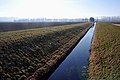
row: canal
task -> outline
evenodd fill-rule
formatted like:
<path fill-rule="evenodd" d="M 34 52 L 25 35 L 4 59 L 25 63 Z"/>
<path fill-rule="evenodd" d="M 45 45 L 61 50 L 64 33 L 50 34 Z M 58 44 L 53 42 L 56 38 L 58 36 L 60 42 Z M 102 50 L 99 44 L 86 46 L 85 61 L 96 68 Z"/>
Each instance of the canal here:
<path fill-rule="evenodd" d="M 91 44 L 92 39 L 94 32 L 94 28 L 95 30 L 96 23 L 93 24 L 95 25 L 91 27 L 85 35 L 79 42 L 76 46 L 72 51 L 66 58 L 53 73 L 48 79 L 49 80 L 84 80 L 85 78 L 86 73 L 88 64 L 88 60 L 90 52 L 89 52 Z"/>

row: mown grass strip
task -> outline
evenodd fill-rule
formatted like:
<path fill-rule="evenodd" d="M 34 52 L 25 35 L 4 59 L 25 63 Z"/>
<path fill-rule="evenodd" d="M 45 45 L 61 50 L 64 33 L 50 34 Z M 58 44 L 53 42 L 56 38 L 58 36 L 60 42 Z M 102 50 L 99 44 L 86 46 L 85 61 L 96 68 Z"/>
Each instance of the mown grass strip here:
<path fill-rule="evenodd" d="M 86 23 L 81 23 L 83 24 L 79 23 L 77 24 L 66 25 L 60 26 L 51 27 L 41 28 L 30 29 L 24 30 L 13 31 L 5 32 L 0 32 L 0 43 L 7 42 L 7 43 L 14 42 L 17 40 L 19 40 L 23 39 L 27 37 L 37 36 L 40 35 L 44 35 L 52 32 L 66 30 L 67 29 L 74 28 L 74 27 L 83 25 Z"/>

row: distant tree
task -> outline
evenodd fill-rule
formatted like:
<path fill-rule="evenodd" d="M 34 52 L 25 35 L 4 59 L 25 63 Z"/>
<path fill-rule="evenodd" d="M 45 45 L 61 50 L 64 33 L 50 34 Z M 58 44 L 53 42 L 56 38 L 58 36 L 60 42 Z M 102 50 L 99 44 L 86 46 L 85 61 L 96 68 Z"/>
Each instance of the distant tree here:
<path fill-rule="evenodd" d="M 90 17 L 90 22 L 95 22 L 95 19 L 92 17 Z"/>

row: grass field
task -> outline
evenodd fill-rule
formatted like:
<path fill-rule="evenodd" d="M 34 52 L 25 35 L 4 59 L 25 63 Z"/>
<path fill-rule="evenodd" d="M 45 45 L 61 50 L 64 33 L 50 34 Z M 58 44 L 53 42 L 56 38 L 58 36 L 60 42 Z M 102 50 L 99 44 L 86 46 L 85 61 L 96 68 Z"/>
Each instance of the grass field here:
<path fill-rule="evenodd" d="M 36 28 L 50 27 L 56 26 L 59 26 L 66 25 L 80 23 L 78 22 L 0 22 L 0 32 L 12 31 L 19 30 L 29 29 Z"/>
<path fill-rule="evenodd" d="M 30 76 L 38 69 L 39 72 L 37 73 L 36 71 L 35 76 L 43 75 L 43 73 L 47 73 L 51 67 L 55 65 L 57 61 L 58 60 L 66 54 L 66 53 L 78 40 L 87 30 L 91 24 L 92 23 L 78 23 L 80 24 L 76 24 L 66 25 L 57 27 L 45 28 L 40 28 L 24 30 L 14 31 L 4 32 L 0 32 L 0 79 L 6 80 L 9 79 L 15 80 L 20 79 L 18 80 L 23 80 Z M 42 70 L 42 72 L 39 71 Z M 45 69 L 46 67 L 46 71 Z"/>
<path fill-rule="evenodd" d="M 111 25 L 113 24 L 111 23 L 97 23 L 95 30 L 95 31 L 91 47 L 91 51 L 89 60 L 88 73 L 88 80 L 120 80 L 120 26 Z"/>

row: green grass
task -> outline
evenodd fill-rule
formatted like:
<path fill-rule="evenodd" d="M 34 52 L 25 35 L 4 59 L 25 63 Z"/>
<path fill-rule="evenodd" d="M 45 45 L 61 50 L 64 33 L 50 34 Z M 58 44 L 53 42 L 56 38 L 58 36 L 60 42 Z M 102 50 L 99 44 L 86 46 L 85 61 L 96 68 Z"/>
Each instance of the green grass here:
<path fill-rule="evenodd" d="M 80 36 L 81 32 L 87 28 L 92 24 L 90 23 L 81 23 L 79 24 L 75 24 L 56 27 L 46 28 L 40 28 L 24 30 L 16 31 L 4 32 L 0 32 L 0 73 L 1 79 L 10 79 L 15 80 L 19 79 L 21 80 L 25 79 L 30 76 L 38 69 L 44 66 L 51 58 L 53 59 L 57 58 L 53 56 L 55 56 L 55 54 L 58 54 L 60 49 L 62 49 L 62 51 L 66 51 L 71 45 L 68 44 L 75 44 Z M 65 45 L 68 46 L 66 49 Z M 42 71 L 41 75 L 43 73 Z M 59 56 L 58 59 L 60 58 Z M 52 64 L 53 66 L 53 63 Z"/>
<path fill-rule="evenodd" d="M 120 26 L 113 26 L 112 23 L 97 23 L 94 36 L 93 39 L 91 49 L 91 54 L 89 60 L 88 75 L 88 79 L 93 80 L 93 79 L 96 80 L 120 80 Z"/>

